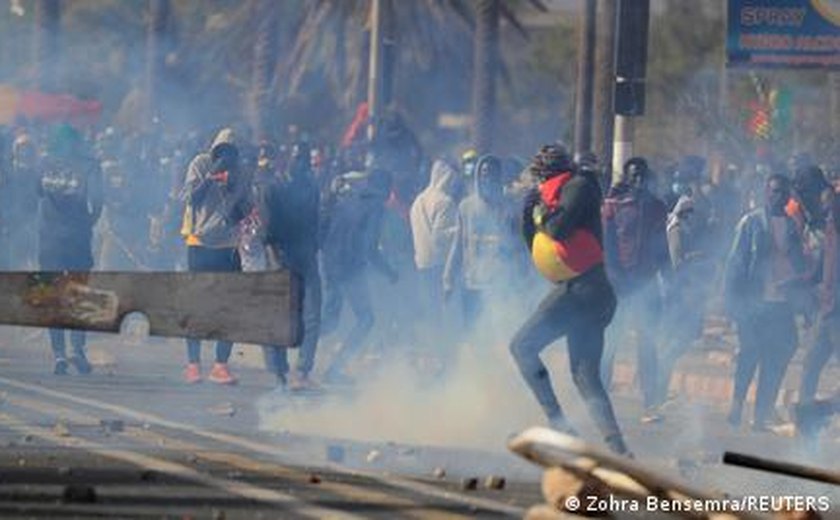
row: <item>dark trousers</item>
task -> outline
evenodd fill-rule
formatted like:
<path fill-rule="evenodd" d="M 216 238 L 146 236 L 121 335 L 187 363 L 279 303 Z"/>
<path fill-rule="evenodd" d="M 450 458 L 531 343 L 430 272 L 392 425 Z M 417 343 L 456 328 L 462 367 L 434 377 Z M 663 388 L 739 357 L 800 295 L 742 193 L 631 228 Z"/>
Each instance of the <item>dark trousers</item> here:
<path fill-rule="evenodd" d="M 819 385 L 819 381 L 822 370 L 830 361 L 832 354 L 836 354 L 840 359 L 840 314 L 834 313 L 820 317 L 816 325 L 816 333 L 804 360 L 802 377 L 800 382 L 799 397 L 799 402 L 806 402 L 814 399 Z"/>
<path fill-rule="evenodd" d="M 87 272 L 92 268 L 92 256 L 89 251 L 84 250 L 86 245 L 90 248 L 88 244 L 74 244 L 74 247 L 63 248 L 55 244 L 45 243 L 43 237 L 39 253 L 39 266 L 42 271 L 62 271 Z M 50 328 L 49 332 L 50 344 L 54 359 L 64 359 L 66 355 L 66 335 L 64 329 Z M 74 356 L 85 357 L 86 332 L 81 330 L 68 330 Z"/>
<path fill-rule="evenodd" d="M 366 274 L 363 270 L 343 279 L 328 278 L 325 290 L 325 301 L 322 318 L 321 331 L 323 335 L 331 334 L 339 325 L 342 307 L 346 298 L 355 318 L 353 326 L 341 343 L 338 351 L 330 366 L 329 372 L 342 372 L 351 360 L 358 356 L 365 340 L 374 324 L 374 318 Z"/>
<path fill-rule="evenodd" d="M 188 268 L 190 272 L 236 272 L 241 270 L 241 261 L 236 248 L 224 248 L 216 249 L 197 246 L 189 246 L 187 258 L 188 262 Z M 200 363 L 201 341 L 196 339 L 186 339 L 188 363 Z M 233 343 L 228 341 L 217 341 L 216 346 L 216 363 L 226 363 L 231 355 Z"/>
<path fill-rule="evenodd" d="M 569 282 L 558 284 L 540 304 L 537 310 L 515 335 L 510 345 L 510 350 L 524 378 L 546 415 L 552 420 L 562 418 L 563 412 L 554 392 L 548 371 L 540 358 L 540 354 L 549 344 L 566 335 L 573 380 L 589 409 L 590 414 L 604 436 L 609 439 L 621 436 L 612 405 L 600 377 L 599 371 L 604 345 L 604 330 L 611 320 L 615 311 L 616 299 L 603 268 L 599 267 Z"/>
<path fill-rule="evenodd" d="M 792 309 L 788 303 L 763 302 L 756 305 L 750 314 L 738 320 L 739 347 L 736 362 L 732 406 L 734 419 L 738 419 L 750 384 L 758 371 L 758 377 L 754 421 L 758 425 L 768 422 L 773 418 L 776 399 L 788 365 L 797 347 L 797 332 Z"/>
<path fill-rule="evenodd" d="M 304 286 L 303 303 L 303 310 L 302 308 L 304 332 L 297 359 L 296 370 L 303 375 L 308 375 L 314 367 L 317 345 L 320 336 L 322 295 L 321 290 L 321 279 L 317 259 L 313 258 L 310 264 L 303 269 L 295 271 L 302 277 Z M 270 367 L 278 376 L 284 376 L 289 373 L 288 348 L 280 346 L 269 346 L 267 350 L 267 359 Z"/>

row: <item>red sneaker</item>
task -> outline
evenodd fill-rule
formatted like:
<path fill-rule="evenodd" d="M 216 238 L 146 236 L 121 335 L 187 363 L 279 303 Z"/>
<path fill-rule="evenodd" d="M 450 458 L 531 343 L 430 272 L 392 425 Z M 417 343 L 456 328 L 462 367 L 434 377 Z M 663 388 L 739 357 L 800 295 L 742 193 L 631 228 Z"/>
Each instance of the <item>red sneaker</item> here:
<path fill-rule="evenodd" d="M 230 373 L 226 363 L 220 363 L 216 362 L 213 367 L 208 378 L 210 381 L 218 384 L 229 385 L 235 384 L 237 381 Z"/>
<path fill-rule="evenodd" d="M 200 365 L 197 363 L 189 363 L 186 367 L 183 373 L 183 376 L 186 383 L 191 384 L 199 383 L 201 380 Z"/>

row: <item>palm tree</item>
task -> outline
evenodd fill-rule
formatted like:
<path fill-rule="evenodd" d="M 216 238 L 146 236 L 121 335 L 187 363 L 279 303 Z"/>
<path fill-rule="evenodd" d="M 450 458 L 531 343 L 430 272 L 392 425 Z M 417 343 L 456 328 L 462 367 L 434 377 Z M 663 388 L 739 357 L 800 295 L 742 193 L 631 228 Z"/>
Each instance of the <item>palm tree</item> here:
<path fill-rule="evenodd" d="M 59 37 L 61 13 L 60 0 L 36 0 L 34 12 L 35 27 L 33 33 L 33 52 L 34 74 L 36 88 L 43 90 L 55 90 L 59 87 L 60 69 L 61 63 L 59 53 Z"/>
<path fill-rule="evenodd" d="M 268 125 L 270 110 L 270 90 L 276 63 L 277 49 L 278 15 L 277 2 L 273 0 L 256 0 L 252 4 L 257 20 L 257 28 L 254 42 L 251 80 L 248 104 L 249 117 L 254 136 L 258 139 L 266 138 L 270 132 Z"/>
<path fill-rule="evenodd" d="M 149 0 L 149 23 L 147 29 L 146 70 L 146 112 L 148 117 L 153 118 L 157 115 L 159 108 L 158 102 L 160 77 L 164 61 L 164 53 L 161 40 L 166 37 L 171 15 L 171 7 L 170 0 Z M 152 122 L 150 118 L 146 123 Z"/>

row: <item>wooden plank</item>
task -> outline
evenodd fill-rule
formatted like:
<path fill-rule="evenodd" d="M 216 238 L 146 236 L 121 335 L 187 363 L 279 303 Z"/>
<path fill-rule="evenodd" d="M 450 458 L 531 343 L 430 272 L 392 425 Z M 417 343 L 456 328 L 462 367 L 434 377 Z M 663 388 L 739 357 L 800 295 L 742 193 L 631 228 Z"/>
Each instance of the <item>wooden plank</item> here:
<path fill-rule="evenodd" d="M 298 278 L 286 270 L 242 273 L 132 272 L 6 272 L 0 273 L 0 324 L 75 329 L 118 333 L 123 319 L 130 313 L 141 313 L 149 320 L 149 335 L 205 339 L 226 340 L 236 342 L 293 346 L 299 343 L 302 332 L 302 284 Z"/>

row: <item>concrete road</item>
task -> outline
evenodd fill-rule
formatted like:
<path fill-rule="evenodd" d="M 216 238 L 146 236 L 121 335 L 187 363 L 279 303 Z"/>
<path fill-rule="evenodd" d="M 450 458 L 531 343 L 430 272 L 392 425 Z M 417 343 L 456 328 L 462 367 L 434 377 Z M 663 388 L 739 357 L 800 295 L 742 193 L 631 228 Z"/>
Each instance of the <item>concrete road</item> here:
<path fill-rule="evenodd" d="M 52 376 L 45 335 L 28 329 L 0 329 L 0 500 L 0 517 L 69 517 L 288 518 L 402 518 L 521 517 L 530 505 L 540 502 L 539 470 L 507 453 L 503 444 L 508 435 L 529 425 L 518 418 L 539 418 L 537 413 L 512 410 L 508 402 L 480 410 L 501 425 L 499 432 L 476 443 L 463 442 L 471 433 L 442 411 L 437 416 L 427 408 L 362 408 L 353 400 L 366 394 L 338 391 L 325 396 L 271 395 L 274 379 L 261 368 L 261 354 L 253 349 L 239 350 L 232 361 L 241 383 L 234 387 L 220 387 L 208 383 L 190 386 L 180 382 L 182 343 L 104 335 L 92 336 L 90 349 L 96 372 L 89 376 Z M 840 444 L 833 429 L 816 450 L 807 451 L 793 438 L 733 429 L 723 424 L 722 403 L 683 396 L 665 408 L 664 422 L 639 424 L 640 406 L 632 391 L 616 395 L 616 407 L 636 457 L 668 475 L 734 495 L 800 495 L 829 496 L 836 517 L 840 517 L 840 488 L 720 465 L 722 451 L 733 450 L 840 469 Z M 394 425 L 411 416 L 416 435 L 399 436 Z M 484 484 L 488 476 L 504 476 L 504 489 L 488 489 Z M 431 432 L 459 431 L 450 443 Z M 574 405 L 569 409 L 576 420 L 586 416 Z M 586 423 L 581 430 L 598 440 Z M 570 388 L 560 382 L 560 393 L 565 396 Z M 351 425 L 352 420 L 380 424 Z M 487 428 L 475 428 L 476 439 Z"/>

